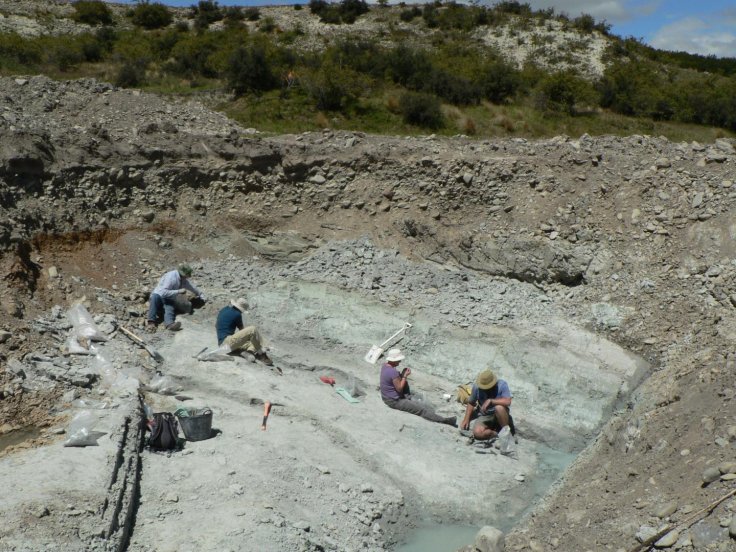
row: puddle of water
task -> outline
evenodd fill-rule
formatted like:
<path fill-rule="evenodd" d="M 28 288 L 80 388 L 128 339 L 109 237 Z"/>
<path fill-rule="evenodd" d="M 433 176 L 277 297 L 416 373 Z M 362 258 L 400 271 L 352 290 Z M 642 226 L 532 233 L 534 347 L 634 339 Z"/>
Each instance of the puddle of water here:
<path fill-rule="evenodd" d="M 40 435 L 40 429 L 33 427 L 32 427 L 15 430 L 3 435 L 0 435 L 0 452 L 2 452 L 6 449 L 34 438 Z"/>
<path fill-rule="evenodd" d="M 473 543 L 479 528 L 456 525 L 435 525 L 421 528 L 411 535 L 408 541 L 394 549 L 394 552 L 453 552 L 466 545 Z"/>

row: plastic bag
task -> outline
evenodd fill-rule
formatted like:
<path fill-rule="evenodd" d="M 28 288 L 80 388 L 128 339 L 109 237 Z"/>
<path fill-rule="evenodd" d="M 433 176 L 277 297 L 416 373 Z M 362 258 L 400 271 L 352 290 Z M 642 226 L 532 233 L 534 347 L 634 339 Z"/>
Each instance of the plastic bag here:
<path fill-rule="evenodd" d="M 94 428 L 99 421 L 96 415 L 88 410 L 83 410 L 75 415 L 71 421 L 67 432 L 68 436 L 67 440 L 62 445 L 66 447 L 98 446 L 97 439 L 105 433 L 94 431 Z"/>
<path fill-rule="evenodd" d="M 95 354 L 89 347 L 89 340 L 86 338 L 79 338 L 75 333 L 71 333 L 68 338 L 63 347 L 63 352 L 67 354 L 79 354 L 90 355 Z"/>
<path fill-rule="evenodd" d="M 91 315 L 82 304 L 78 304 L 71 307 L 66 314 L 68 319 L 73 326 L 75 335 L 79 338 L 86 338 L 92 341 L 107 341 L 108 339 L 105 335 L 100 332 Z"/>
<path fill-rule="evenodd" d="M 197 356 L 197 360 L 204 361 L 211 361 L 215 362 L 222 361 L 234 361 L 234 357 L 230 356 L 231 348 L 227 345 L 224 344 L 211 351 L 207 350 L 201 353 Z"/>
<path fill-rule="evenodd" d="M 170 376 L 160 375 L 156 375 L 151 381 L 148 387 L 153 392 L 163 395 L 174 395 L 179 391 L 179 387 Z"/>
<path fill-rule="evenodd" d="M 513 453 L 515 448 L 514 438 L 511 433 L 510 427 L 505 425 L 498 434 L 497 445 L 500 453 L 505 455 L 509 455 Z"/>
<path fill-rule="evenodd" d="M 118 371 L 113 366 L 101 353 L 97 352 L 95 355 L 95 368 L 100 377 L 100 386 L 107 389 L 111 387 L 117 379 L 118 375 Z"/>

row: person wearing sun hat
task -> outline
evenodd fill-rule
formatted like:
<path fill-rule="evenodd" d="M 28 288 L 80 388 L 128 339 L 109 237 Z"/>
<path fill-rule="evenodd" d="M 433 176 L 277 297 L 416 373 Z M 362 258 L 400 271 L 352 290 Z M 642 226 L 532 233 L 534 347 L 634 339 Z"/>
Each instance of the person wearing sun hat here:
<path fill-rule="evenodd" d="M 241 297 L 230 301 L 230 304 L 224 307 L 219 311 L 216 322 L 216 329 L 218 345 L 227 345 L 232 353 L 245 353 L 246 358 L 250 355 L 257 360 L 268 366 L 272 366 L 273 362 L 263 349 L 263 341 L 257 326 L 250 326 L 244 327 L 242 315 L 249 307 L 246 299 Z"/>
<path fill-rule="evenodd" d="M 478 417 L 473 427 L 473 437 L 477 440 L 486 440 L 497 437 L 499 431 L 512 423 L 511 419 L 510 410 L 512 399 L 512 395 L 507 382 L 497 378 L 493 371 L 489 367 L 478 374 L 466 406 L 466 412 L 460 427 L 461 431 L 469 429 L 471 419 Z"/>
<path fill-rule="evenodd" d="M 151 294 L 149 299 L 148 326 L 149 331 L 155 331 L 161 313 L 163 309 L 165 327 L 173 332 L 181 329 L 181 323 L 176 320 L 176 297 L 180 294 L 184 294 L 188 291 L 203 301 L 206 301 L 206 297 L 189 279 L 194 271 L 189 265 L 183 264 L 177 269 L 165 273 L 160 279 L 156 287 Z"/>
<path fill-rule="evenodd" d="M 399 348 L 394 348 L 387 351 L 386 362 L 382 367 L 380 374 L 380 389 L 383 402 L 391 408 L 420 416 L 430 421 L 456 426 L 456 417 L 444 417 L 434 412 L 432 408 L 424 402 L 412 399 L 409 389 L 408 378 L 412 370 L 406 366 L 400 373 L 397 366 L 406 358 Z"/>

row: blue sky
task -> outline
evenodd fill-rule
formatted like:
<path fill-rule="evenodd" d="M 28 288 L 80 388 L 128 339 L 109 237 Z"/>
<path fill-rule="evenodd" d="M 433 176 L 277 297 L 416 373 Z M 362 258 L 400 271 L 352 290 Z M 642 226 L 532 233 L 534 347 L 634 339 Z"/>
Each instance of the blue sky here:
<path fill-rule="evenodd" d="M 736 0 L 520 0 L 537 9 L 553 7 L 557 13 L 562 12 L 574 17 L 582 13 L 593 15 L 597 21 L 605 20 L 612 25 L 612 33 L 622 37 L 633 36 L 656 48 L 723 57 L 736 57 Z M 302 3 L 309 2 L 242 0 L 219 0 L 220 6 L 233 5 L 245 6 Z M 162 0 L 166 5 L 187 7 L 195 4 L 197 0 Z M 493 5 L 494 1 L 480 0 L 484 4 Z M 390 4 L 396 4 L 399 0 L 390 0 Z"/>

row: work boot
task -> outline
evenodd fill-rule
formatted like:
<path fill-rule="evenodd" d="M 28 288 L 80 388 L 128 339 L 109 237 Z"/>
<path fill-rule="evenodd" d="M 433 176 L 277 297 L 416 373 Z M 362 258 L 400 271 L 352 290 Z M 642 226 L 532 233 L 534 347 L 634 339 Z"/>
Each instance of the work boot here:
<path fill-rule="evenodd" d="M 149 320 L 146 325 L 146 331 L 150 333 L 155 333 L 157 329 L 157 325 L 156 322 Z"/>
<path fill-rule="evenodd" d="M 166 329 L 172 331 L 177 331 L 181 329 L 181 323 L 178 321 L 173 322 L 173 323 L 166 325 Z"/>
<path fill-rule="evenodd" d="M 268 366 L 273 366 L 273 362 L 264 351 L 260 351 L 255 353 L 255 358 L 260 362 Z"/>
<path fill-rule="evenodd" d="M 455 427 L 457 426 L 457 420 L 456 416 L 452 416 L 443 419 L 442 423 Z"/>
<path fill-rule="evenodd" d="M 243 350 L 239 352 L 239 356 L 249 362 L 254 363 L 256 362 L 256 356 L 252 352 L 244 350 Z"/>

